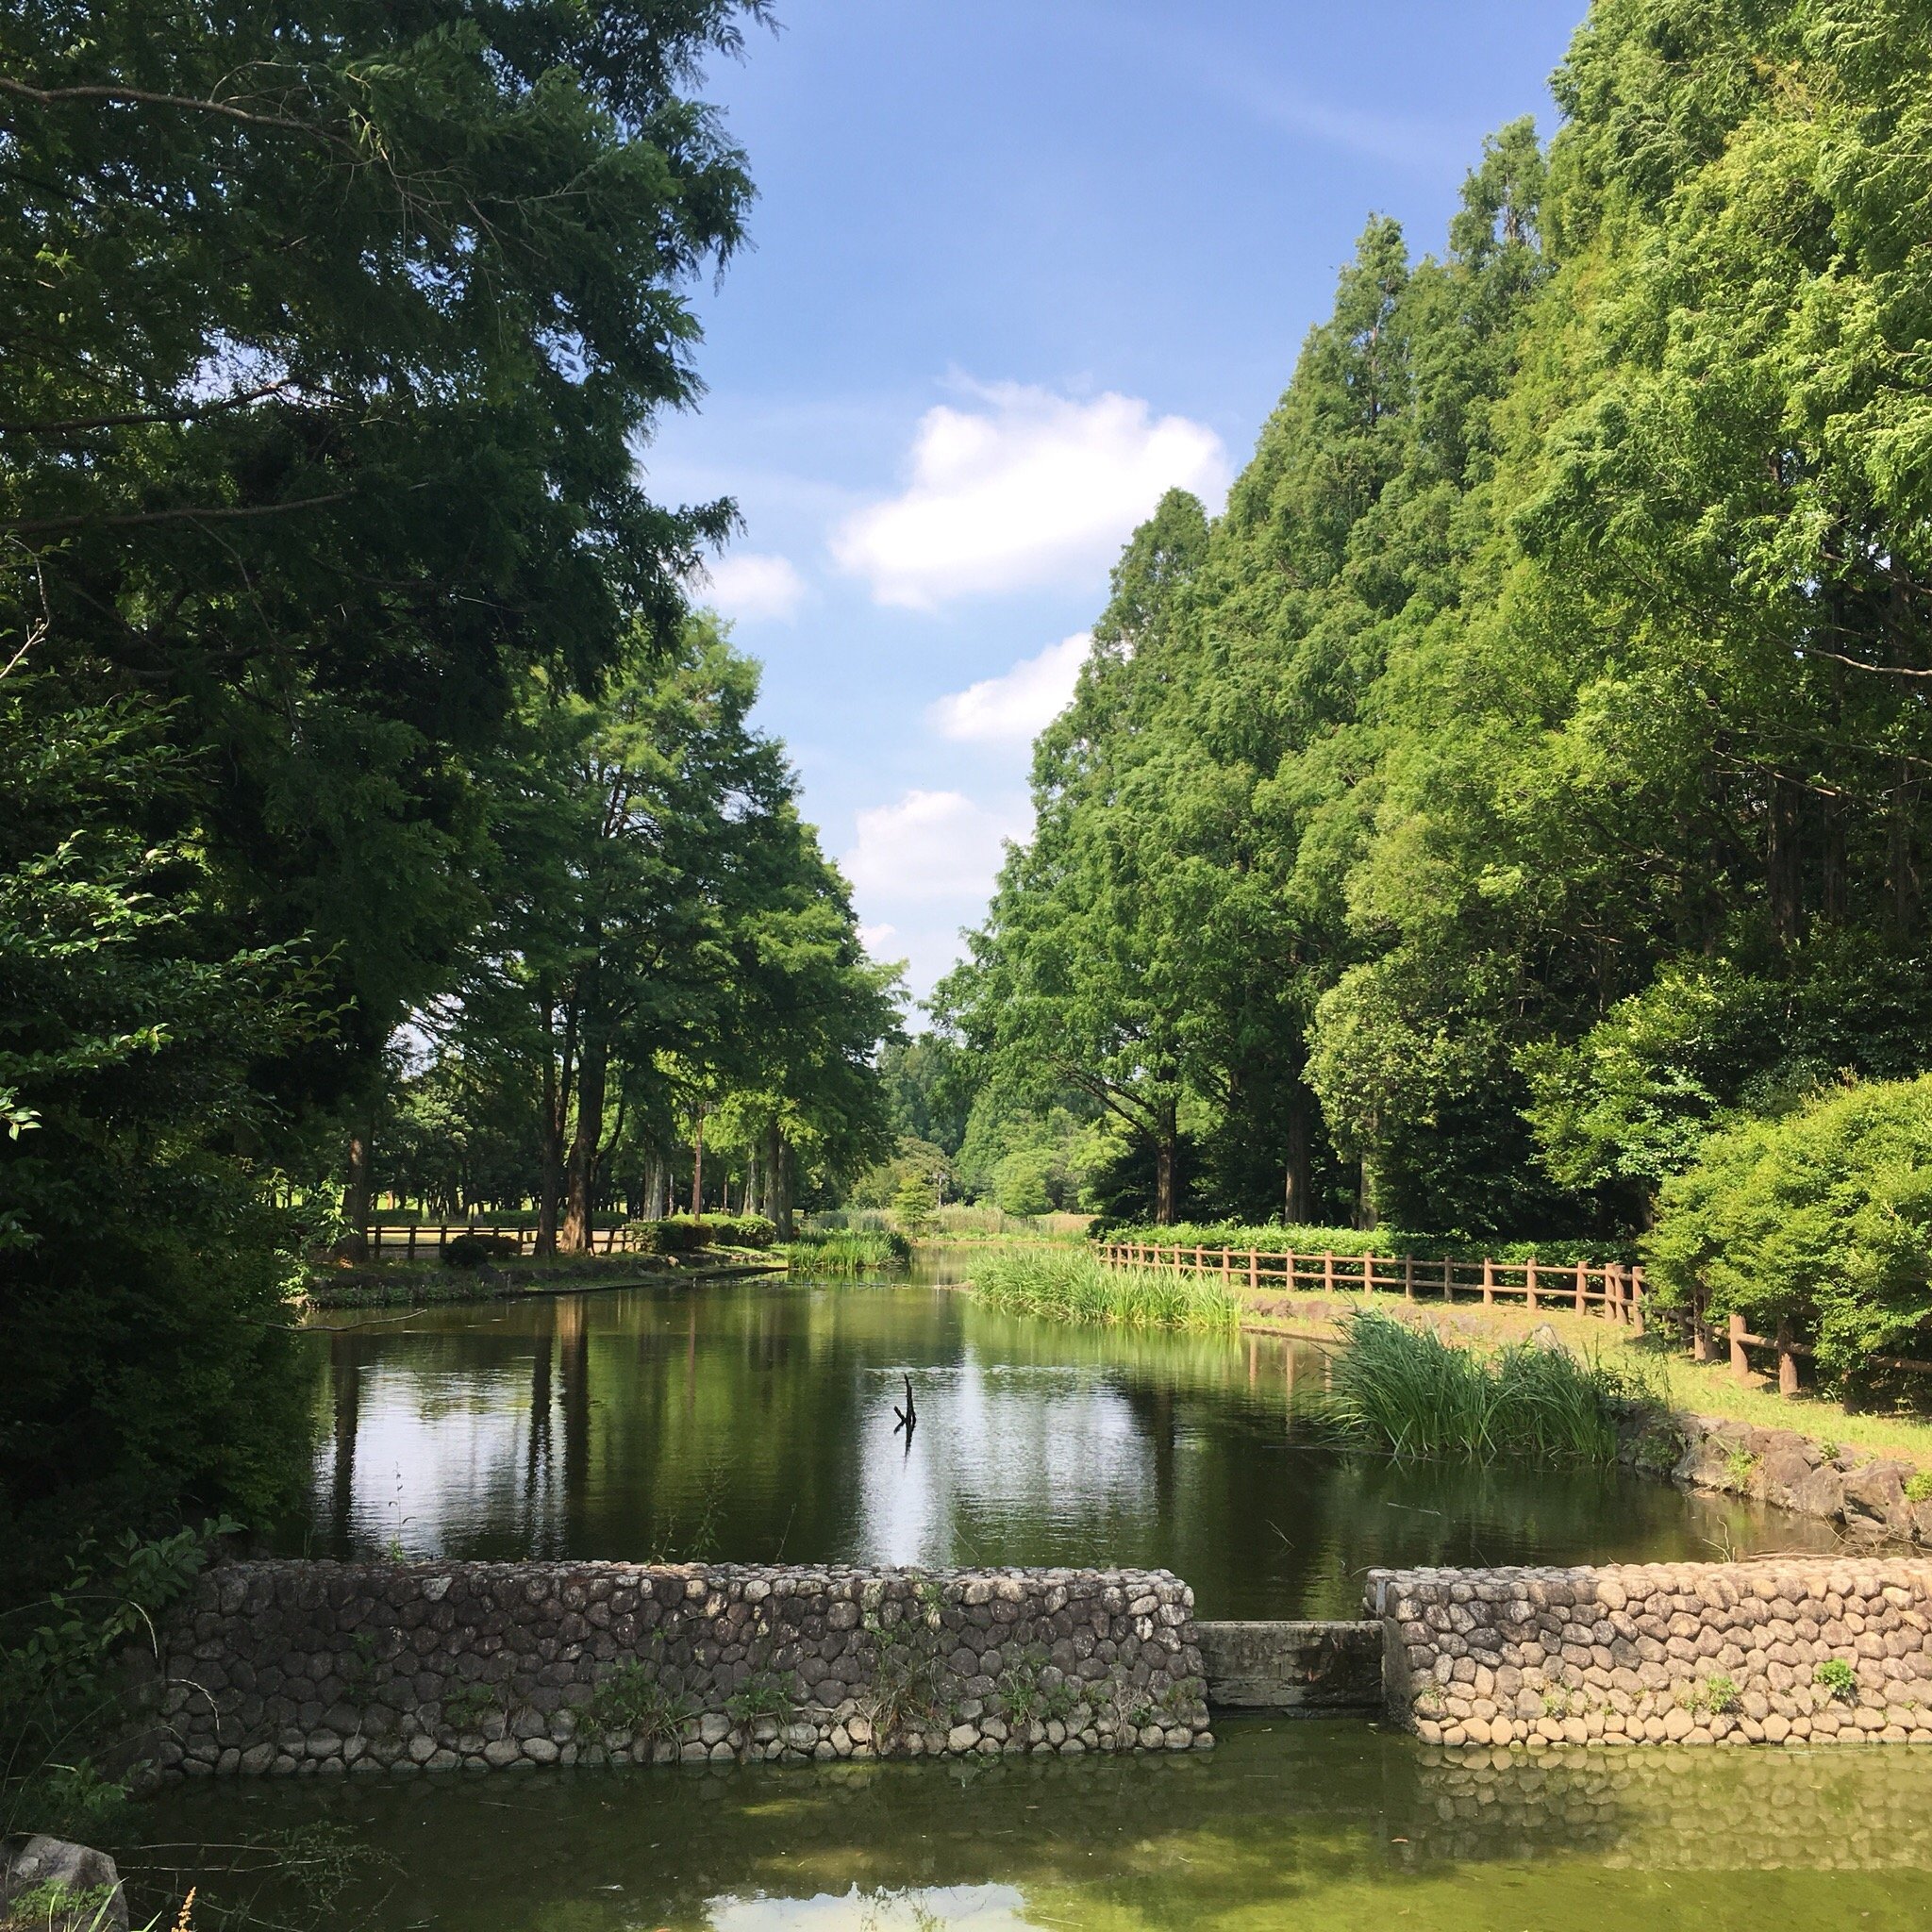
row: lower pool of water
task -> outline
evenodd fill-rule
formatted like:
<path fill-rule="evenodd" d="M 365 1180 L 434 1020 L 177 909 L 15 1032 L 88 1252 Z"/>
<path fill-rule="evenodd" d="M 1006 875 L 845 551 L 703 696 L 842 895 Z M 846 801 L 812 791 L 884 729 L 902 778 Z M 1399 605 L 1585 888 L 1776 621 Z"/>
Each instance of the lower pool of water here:
<path fill-rule="evenodd" d="M 158 1909 L 198 1882 L 196 1926 L 325 1924 L 387 1932 L 1738 1932 L 1932 1925 L 1932 1751 L 1904 1746 L 1794 1751 L 1639 1750 L 1453 1757 L 1357 1722 L 1222 1721 L 1218 1750 L 1182 1757 L 993 1760 L 538 1773 L 518 1776 L 268 1781 L 177 1788 L 139 1809 L 141 1844 L 120 1848 L 142 1905 Z"/>

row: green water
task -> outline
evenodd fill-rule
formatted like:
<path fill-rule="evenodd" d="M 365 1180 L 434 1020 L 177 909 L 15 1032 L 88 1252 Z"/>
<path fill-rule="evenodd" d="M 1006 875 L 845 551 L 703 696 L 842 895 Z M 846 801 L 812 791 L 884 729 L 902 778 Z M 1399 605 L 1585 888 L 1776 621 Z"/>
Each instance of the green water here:
<path fill-rule="evenodd" d="M 1810 1928 L 1932 1926 L 1932 1752 L 1890 1746 L 1813 1754 L 1663 1750 L 1485 1757 L 1461 1764 L 1359 1723 L 1224 1722 L 1219 1750 L 1185 1758 L 1045 1760 L 614 1772 L 186 1788 L 142 1808 L 145 1836 L 177 1850 L 123 1850 L 148 1904 L 194 1878 L 203 1886 L 197 1926 L 215 1927 L 242 1906 L 261 1924 L 483 1932 L 1002 1932 L 1058 1928 L 1327 1932 L 1810 1932 Z M 229 1877 L 227 1845 L 322 1823 L 360 1845 L 366 1857 L 339 1894 L 318 1898 L 312 1873 Z"/>
<path fill-rule="evenodd" d="M 1624 1474 L 1418 1466 L 1337 1453 L 1294 1432 L 1288 1394 L 1322 1376 L 1320 1352 L 1270 1340 L 1141 1336 L 1000 1316 L 940 1284 L 896 1286 L 774 1284 L 625 1291 L 369 1317 L 333 1315 L 317 1334 L 318 1436 L 308 1511 L 280 1538 L 291 1553 L 445 1556 L 1165 1566 L 1191 1582 L 1207 1617 L 1356 1615 L 1369 1565 L 1700 1557 L 1726 1549 L 1831 1546 L 1825 1525 L 1682 1493 Z M 909 1374 L 920 1417 L 909 1449 L 892 1425 Z"/>

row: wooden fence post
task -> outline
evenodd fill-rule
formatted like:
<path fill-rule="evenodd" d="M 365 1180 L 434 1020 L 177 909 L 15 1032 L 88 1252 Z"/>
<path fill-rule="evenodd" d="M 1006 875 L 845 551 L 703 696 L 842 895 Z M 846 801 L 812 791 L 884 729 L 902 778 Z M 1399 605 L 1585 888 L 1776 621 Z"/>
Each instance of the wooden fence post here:
<path fill-rule="evenodd" d="M 1777 1328 L 1776 1341 L 1778 1371 L 1778 1391 L 1781 1397 L 1789 1398 L 1795 1397 L 1799 1391 L 1797 1361 L 1792 1346 L 1793 1338 L 1789 1318 L 1781 1318 Z"/>
<path fill-rule="evenodd" d="M 1404 1257 L 1404 1297 L 1406 1302 L 1411 1304 L 1415 1303 L 1414 1258 L 1413 1254 Z"/>
<path fill-rule="evenodd" d="M 1580 1257 L 1575 1264 L 1574 1311 L 1578 1316 L 1587 1312 L 1587 1270 L 1585 1262 Z"/>
<path fill-rule="evenodd" d="M 1334 1287 L 1334 1265 L 1335 1257 L 1332 1250 L 1324 1251 L 1323 1283 L 1324 1291 L 1332 1291 Z"/>
<path fill-rule="evenodd" d="M 1259 1257 L 1257 1251 L 1251 1250 L 1249 1254 L 1249 1287 L 1251 1291 L 1257 1291 L 1259 1283 Z"/>
<path fill-rule="evenodd" d="M 1642 1340 L 1646 1333 L 1646 1322 L 1644 1308 L 1644 1276 L 1641 1267 L 1633 1266 L 1629 1272 L 1631 1293 L 1631 1323 L 1633 1339 Z"/>
<path fill-rule="evenodd" d="M 1740 1313 L 1733 1312 L 1729 1319 L 1729 1363 L 1732 1375 L 1740 1382 L 1748 1381 L 1750 1374 L 1749 1362 L 1743 1339 L 1746 1332 L 1745 1321 Z"/>
<path fill-rule="evenodd" d="M 1538 1307 L 1537 1264 L 1533 1255 L 1526 1263 L 1525 1275 L 1525 1295 L 1527 1310 L 1532 1313 L 1536 1312 Z"/>
<path fill-rule="evenodd" d="M 1492 1307 L 1494 1302 L 1494 1274 L 1492 1257 L 1486 1255 L 1482 1266 L 1482 1302 L 1485 1307 Z"/>
<path fill-rule="evenodd" d="M 408 1226 L 406 1260 L 412 1262 L 415 1257 L 417 1236 L 417 1223 L 413 1219 Z"/>

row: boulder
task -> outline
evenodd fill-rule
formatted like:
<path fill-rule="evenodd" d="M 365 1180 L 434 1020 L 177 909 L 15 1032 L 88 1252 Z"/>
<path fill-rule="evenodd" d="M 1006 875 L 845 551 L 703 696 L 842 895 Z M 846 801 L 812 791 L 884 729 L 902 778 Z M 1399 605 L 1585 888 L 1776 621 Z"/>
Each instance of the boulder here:
<path fill-rule="evenodd" d="M 114 1860 L 97 1850 L 42 1834 L 0 1840 L 0 1905 L 11 1924 L 15 1906 L 27 1906 L 36 1932 L 105 1932 L 110 1927 L 125 1932 L 129 1923 L 125 1894 Z"/>

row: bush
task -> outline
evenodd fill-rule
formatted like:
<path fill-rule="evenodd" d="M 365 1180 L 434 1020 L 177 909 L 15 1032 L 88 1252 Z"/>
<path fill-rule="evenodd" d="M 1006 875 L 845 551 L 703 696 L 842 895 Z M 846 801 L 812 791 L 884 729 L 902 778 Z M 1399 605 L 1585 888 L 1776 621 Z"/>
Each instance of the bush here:
<path fill-rule="evenodd" d="M 1523 1343 L 1488 1353 L 1456 1347 L 1379 1311 L 1367 1308 L 1349 1317 L 1318 1412 L 1337 1431 L 1401 1456 L 1547 1463 L 1578 1462 L 1608 1465 L 1616 1460 L 1623 1419 L 1648 1399 L 1648 1391 L 1601 1364 L 1580 1361 L 1567 1352 Z"/>
<path fill-rule="evenodd" d="M 1874 1354 L 1915 1351 L 1915 1334 L 1932 1313 L 1932 1074 L 1907 1081 L 1866 1083 L 1832 1091 L 1780 1117 L 1747 1119 L 1711 1137 L 1696 1163 L 1663 1187 L 1657 1223 L 1644 1243 L 1651 1290 L 1665 1306 L 1697 1307 L 1720 1323 L 1738 1312 L 1760 1335 L 1788 1321 L 1796 1339 L 1809 1340 L 1826 1374 L 1857 1374 Z"/>
<path fill-rule="evenodd" d="M 467 1232 L 448 1241 L 442 1252 L 443 1266 L 460 1269 L 477 1269 L 489 1260 L 518 1256 L 522 1245 L 514 1236 Z"/>
<path fill-rule="evenodd" d="M 630 1222 L 624 1230 L 638 1253 L 660 1256 L 691 1254 L 714 1245 L 763 1249 L 771 1247 L 777 1232 L 774 1224 L 760 1216 L 712 1216 L 700 1219 L 686 1215 L 672 1215 L 658 1220 Z"/>

